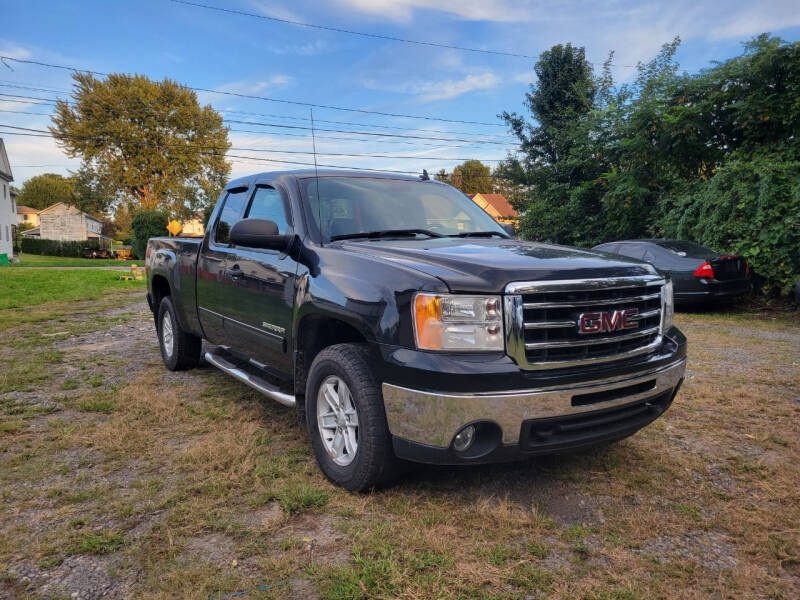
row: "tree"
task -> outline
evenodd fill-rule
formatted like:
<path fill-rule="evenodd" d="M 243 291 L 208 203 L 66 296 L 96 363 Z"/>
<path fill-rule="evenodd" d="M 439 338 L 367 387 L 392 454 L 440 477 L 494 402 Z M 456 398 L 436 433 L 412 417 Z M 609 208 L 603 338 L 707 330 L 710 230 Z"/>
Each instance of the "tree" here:
<path fill-rule="evenodd" d="M 96 216 L 104 215 L 108 214 L 115 201 L 113 192 L 108 190 L 98 178 L 95 172 L 91 170 L 88 166 L 84 164 L 71 177 L 76 195 L 75 204 L 79 209 Z"/>
<path fill-rule="evenodd" d="M 75 73 L 74 101 L 58 101 L 50 130 L 59 144 L 70 157 L 82 157 L 85 169 L 91 169 L 103 190 L 137 208 L 165 210 L 176 217 L 187 217 L 215 199 L 224 184 L 230 168 L 224 157 L 230 146 L 221 116 L 209 105 L 201 107 L 194 92 L 168 79 L 156 83 L 141 75 L 113 74 L 100 80 L 87 73 Z"/>
<path fill-rule="evenodd" d="M 587 243 L 596 225 L 600 202 L 600 191 L 584 184 L 597 178 L 604 170 L 603 161 L 599 159 L 587 117 L 594 107 L 599 87 L 583 48 L 559 44 L 542 53 L 534 68 L 538 80 L 525 95 L 525 104 L 532 118 L 530 122 L 523 115 L 505 112 L 500 115 L 519 140 L 521 158 L 510 157 L 496 168 L 495 176 L 516 187 L 527 190 L 527 198 L 516 203 L 521 212 L 520 231 L 524 237 L 575 244 Z"/>
<path fill-rule="evenodd" d="M 166 234 L 166 226 L 169 220 L 168 216 L 165 212 L 156 210 L 140 210 L 134 214 L 131 225 L 134 237 L 132 244 L 134 253 L 139 260 L 144 259 L 148 240 L 152 237 L 162 236 Z"/>
<path fill-rule="evenodd" d="M 447 183 L 469 195 L 479 193 L 493 193 L 493 185 L 491 169 L 478 160 L 467 160 L 463 164 L 455 166 L 452 173 L 448 174 L 443 168 L 433 176 L 438 180 Z"/>
<path fill-rule="evenodd" d="M 499 164 L 493 175 L 526 191 L 523 200 L 515 205 L 522 214 L 520 226 L 523 237 L 584 246 L 617 239 L 662 236 L 693 240 L 725 253 L 741 253 L 766 280 L 765 290 L 788 293 L 800 274 L 800 98 L 800 45 L 762 34 L 744 45 L 744 53 L 693 74 L 681 73 L 674 59 L 680 40 L 669 41 L 652 60 L 638 65 L 633 82 L 614 87 L 608 58 L 599 77 L 594 75 L 581 50 L 558 46 L 543 54 L 535 67 L 539 81 L 525 97 L 531 117 L 503 113 L 507 124 L 520 141 L 521 153 Z"/>
<path fill-rule="evenodd" d="M 59 202 L 74 204 L 77 198 L 73 180 L 51 172 L 32 177 L 25 182 L 19 191 L 16 200 L 18 206 L 27 206 L 40 210 Z"/>

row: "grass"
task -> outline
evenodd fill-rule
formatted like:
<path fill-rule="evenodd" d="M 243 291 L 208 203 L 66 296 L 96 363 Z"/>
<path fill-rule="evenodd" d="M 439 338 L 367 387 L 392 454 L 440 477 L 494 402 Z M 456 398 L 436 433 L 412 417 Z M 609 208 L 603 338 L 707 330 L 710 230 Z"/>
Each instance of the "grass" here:
<path fill-rule="evenodd" d="M 129 266 L 133 264 L 143 265 L 143 261 L 129 260 L 103 259 L 92 259 L 73 257 L 50 256 L 29 254 L 18 254 L 19 261 L 10 264 L 11 267 L 89 267 L 115 266 Z"/>
<path fill-rule="evenodd" d="M 119 273 L 113 271 L 97 270 L 27 270 L 1 269 L 0 274 L 0 310 L 16 308 L 26 309 L 47 303 L 62 304 L 79 301 L 98 300 L 115 291 L 145 290 L 144 281 L 118 281 Z"/>
<path fill-rule="evenodd" d="M 626 441 L 572 455 L 539 458 L 527 463 L 466 468 L 415 467 L 392 489 L 356 496 L 329 485 L 317 468 L 296 415 L 208 367 L 174 375 L 161 366 L 149 315 L 135 306 L 109 314 L 132 290 L 108 285 L 94 301 L 44 303 L 26 311 L 39 316 L 22 327 L 0 329 L 0 593 L 8 587 L 10 597 L 31 595 L 13 573 L 41 570 L 34 587 L 61 580 L 74 555 L 85 565 L 106 570 L 113 583 L 130 573 L 129 588 L 113 588 L 108 595 L 154 599 L 218 597 L 243 591 L 255 598 L 522 600 L 527 597 L 593 600 L 724 597 L 789 599 L 800 596 L 800 493 L 800 375 L 796 367 L 800 324 L 787 318 L 707 313 L 676 317 L 689 340 L 689 374 L 675 403 L 661 419 Z M 137 344 L 107 347 L 91 356 L 78 349 L 92 331 L 98 339 L 121 340 L 133 335 Z M 50 590 L 42 596 L 70 595 L 73 589 Z M 20 317 L 19 309 L 8 308 L 0 316 Z"/>

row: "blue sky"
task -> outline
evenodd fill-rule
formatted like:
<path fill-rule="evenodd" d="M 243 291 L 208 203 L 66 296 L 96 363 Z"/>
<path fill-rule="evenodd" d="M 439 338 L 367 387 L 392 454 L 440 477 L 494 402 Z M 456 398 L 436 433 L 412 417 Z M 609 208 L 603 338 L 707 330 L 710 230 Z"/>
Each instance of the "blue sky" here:
<path fill-rule="evenodd" d="M 300 27 L 182 5 L 163 0 L 66 0 L 5 3 L 0 54 L 106 72 L 137 72 L 158 79 L 169 77 L 191 86 L 353 108 L 500 124 L 495 115 L 504 110 L 521 110 L 523 96 L 532 79 L 533 60 L 405 44 Z M 329 0 L 321 3 L 308 0 L 204 0 L 208 4 L 276 17 L 386 35 L 537 56 L 553 44 L 569 42 L 586 47 L 588 58 L 599 65 L 610 50 L 616 50 L 615 73 L 619 81 L 629 78 L 637 61 L 650 59 L 663 43 L 678 35 L 684 40 L 678 57 L 682 67 L 691 72 L 739 53 L 742 41 L 766 30 L 790 40 L 800 40 L 800 10 L 795 2 L 782 0 L 755 2 L 739 0 L 650 2 L 614 0 L 604 2 L 481 0 Z M 499 142 L 490 144 L 384 138 L 318 131 L 317 151 L 413 156 L 406 158 L 319 157 L 319 163 L 414 171 L 453 167 L 462 158 L 501 159 L 513 146 L 503 127 L 452 123 L 315 109 L 315 119 L 353 122 L 358 126 L 317 122 L 318 128 L 387 132 Z M 17 185 L 42 172 L 66 173 L 79 163 L 66 157 L 49 139 L 0 134 L 4 138 Z M 224 112 L 225 118 L 305 126 L 308 108 L 204 93 L 199 98 Z M 69 72 L 10 62 L 13 71 L 0 66 L 0 93 L 56 98 L 66 93 L 19 90 L 8 85 L 22 85 L 67 91 L 70 86 Z M 233 146 L 309 152 L 312 146 L 306 131 L 234 124 L 230 127 L 257 133 L 231 132 Z M 41 129 L 49 124 L 48 116 L 0 112 L 0 123 Z M 237 159 L 231 176 L 292 166 Z M 0 110 L 48 113 L 49 106 L 5 101 L 0 96 Z M 254 156 L 309 162 L 310 155 L 248 153 Z M 245 116 L 242 111 L 273 116 Z"/>

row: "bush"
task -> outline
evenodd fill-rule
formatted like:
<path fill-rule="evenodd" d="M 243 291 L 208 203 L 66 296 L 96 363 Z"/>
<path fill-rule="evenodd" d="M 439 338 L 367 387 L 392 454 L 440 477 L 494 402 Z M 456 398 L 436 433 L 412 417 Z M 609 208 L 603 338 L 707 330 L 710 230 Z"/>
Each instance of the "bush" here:
<path fill-rule="evenodd" d="M 101 240 L 96 238 L 90 239 L 83 241 L 60 241 L 21 236 L 21 241 L 20 245 L 22 253 L 51 256 L 74 257 L 83 257 L 85 252 L 90 249 L 97 249 L 102 247 Z"/>
<path fill-rule="evenodd" d="M 665 236 L 683 239 L 691 239 L 720 251 L 740 254 L 749 261 L 755 273 L 766 280 L 764 291 L 790 294 L 800 273 L 800 161 L 787 160 L 787 152 L 777 151 L 769 154 L 755 155 L 741 155 L 737 153 L 711 177 L 669 203 L 662 222 Z"/>
<path fill-rule="evenodd" d="M 140 210 L 134 214 L 131 225 L 134 237 L 131 243 L 135 257 L 140 260 L 144 259 L 148 240 L 153 237 L 157 237 L 166 235 L 166 226 L 168 222 L 168 216 L 163 212 L 155 210 Z"/>

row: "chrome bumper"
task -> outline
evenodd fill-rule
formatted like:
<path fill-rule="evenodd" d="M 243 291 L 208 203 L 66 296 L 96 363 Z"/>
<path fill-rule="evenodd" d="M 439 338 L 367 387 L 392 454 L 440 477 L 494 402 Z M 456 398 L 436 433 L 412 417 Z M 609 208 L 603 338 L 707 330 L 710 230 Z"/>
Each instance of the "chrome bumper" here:
<path fill-rule="evenodd" d="M 572 385 L 516 391 L 473 394 L 450 394 L 416 390 L 384 383 L 382 389 L 389 429 L 393 435 L 406 440 L 441 448 L 448 448 L 453 437 L 463 426 L 476 421 L 492 421 L 502 429 L 502 443 L 506 445 L 518 444 L 522 425 L 525 420 L 571 415 L 610 408 L 657 396 L 675 388 L 684 375 L 686 363 L 685 358 L 664 367 L 622 379 L 616 378 L 590 381 Z M 592 403 L 574 405 L 573 396 L 610 391 L 609 399 Z M 651 381 L 655 383 L 645 391 L 639 392 L 630 388 Z M 620 390 L 619 397 L 614 397 L 613 390 Z"/>

